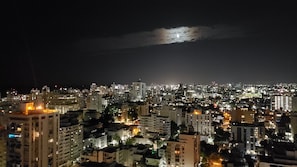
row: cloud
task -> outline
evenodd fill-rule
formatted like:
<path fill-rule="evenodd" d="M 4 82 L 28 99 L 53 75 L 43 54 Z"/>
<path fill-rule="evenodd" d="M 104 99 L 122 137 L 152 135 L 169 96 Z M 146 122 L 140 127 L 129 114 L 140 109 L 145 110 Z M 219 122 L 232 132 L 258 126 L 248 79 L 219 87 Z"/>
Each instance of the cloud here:
<path fill-rule="evenodd" d="M 200 26 L 186 27 L 168 28 L 170 29 L 163 28 L 159 28 L 152 31 L 147 31 L 127 34 L 120 36 L 103 38 L 85 39 L 79 41 L 78 46 L 81 51 L 89 52 L 106 51 L 122 49 L 131 48 L 136 48 L 149 46 L 169 44 L 177 43 L 190 42 L 194 42 L 199 40 L 212 39 L 224 39 L 241 37 L 245 36 L 245 32 L 239 27 L 235 27 L 223 25 L 218 25 L 216 26 Z"/>

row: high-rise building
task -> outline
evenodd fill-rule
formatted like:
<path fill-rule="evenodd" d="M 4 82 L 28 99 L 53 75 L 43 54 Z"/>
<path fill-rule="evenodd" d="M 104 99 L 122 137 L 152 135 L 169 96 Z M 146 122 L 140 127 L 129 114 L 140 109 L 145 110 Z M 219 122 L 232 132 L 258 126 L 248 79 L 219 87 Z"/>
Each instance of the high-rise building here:
<path fill-rule="evenodd" d="M 169 119 L 177 124 L 178 126 L 182 124 L 182 108 L 174 107 L 176 106 L 163 105 L 161 108 L 161 110 L 157 110 L 158 115 L 162 116 L 166 116 L 170 118 Z"/>
<path fill-rule="evenodd" d="M 81 125 L 76 121 L 71 120 L 66 118 L 62 119 L 61 119 L 59 131 L 59 147 L 58 152 L 59 150 L 59 157 L 58 155 L 59 161 L 59 166 L 67 166 L 71 164 L 76 161 L 78 161 L 82 153 L 83 145 L 83 125 Z"/>
<path fill-rule="evenodd" d="M 292 97 L 290 96 L 273 96 L 271 99 L 271 109 L 274 110 L 290 111 L 292 111 Z"/>
<path fill-rule="evenodd" d="M 96 92 L 98 88 L 97 84 L 96 83 L 92 83 L 90 86 L 90 92 Z"/>
<path fill-rule="evenodd" d="M 292 111 L 297 112 L 297 96 L 293 96 L 295 97 L 292 97 Z"/>
<path fill-rule="evenodd" d="M 259 141 L 265 137 L 265 129 L 264 124 L 257 125 L 253 124 L 237 123 L 232 123 L 231 132 L 231 136 L 233 140 L 234 141 L 238 143 L 243 145 L 244 152 L 247 154 L 256 154 L 256 149 L 257 143 L 259 146 Z"/>
<path fill-rule="evenodd" d="M 138 106 L 134 107 L 136 108 L 136 112 L 138 115 L 139 116 L 144 115 L 148 115 L 149 113 L 149 104 L 145 102 L 136 104 Z"/>
<path fill-rule="evenodd" d="M 171 129 L 170 131 L 171 125 L 171 123 L 169 117 L 161 116 L 156 115 L 158 114 L 150 114 L 152 115 L 141 116 L 139 117 L 141 130 L 141 133 L 145 136 L 151 132 L 158 133 L 158 134 L 163 136 L 168 139 L 169 138 L 171 134 Z"/>
<path fill-rule="evenodd" d="M 102 104 L 103 102 L 102 95 L 98 93 L 94 92 L 94 93 L 88 95 L 87 101 L 86 106 L 87 104 L 87 109 L 91 110 L 95 110 L 100 113 L 102 113 L 103 109 L 103 104 Z"/>
<path fill-rule="evenodd" d="M 33 103 L 26 103 L 21 105 L 21 112 L 15 112 L 7 115 L 9 124 L 7 128 L 8 132 L 7 163 L 8 166 L 17 167 L 17 166 L 24 167 L 50 167 L 58 167 L 58 140 L 59 118 L 59 113 L 54 110 L 44 109 L 42 105 L 38 105 L 38 106 Z"/>
<path fill-rule="evenodd" d="M 180 134 L 178 140 L 174 141 L 167 141 L 166 154 L 167 165 L 169 166 L 190 167 L 197 167 L 200 161 L 200 136 L 196 134 Z"/>
<path fill-rule="evenodd" d="M 202 113 L 202 111 L 196 109 L 192 112 L 188 113 L 187 112 L 185 118 L 185 122 L 187 126 L 191 126 L 194 130 L 195 132 L 199 132 L 199 134 L 206 136 L 208 136 L 214 134 L 214 128 L 212 125 L 212 118 L 210 113 Z"/>
<path fill-rule="evenodd" d="M 146 85 L 143 81 L 142 83 L 139 79 L 139 81 L 135 82 L 132 83 L 131 96 L 131 100 L 134 101 L 139 101 L 144 100 L 144 99 L 146 96 Z"/>

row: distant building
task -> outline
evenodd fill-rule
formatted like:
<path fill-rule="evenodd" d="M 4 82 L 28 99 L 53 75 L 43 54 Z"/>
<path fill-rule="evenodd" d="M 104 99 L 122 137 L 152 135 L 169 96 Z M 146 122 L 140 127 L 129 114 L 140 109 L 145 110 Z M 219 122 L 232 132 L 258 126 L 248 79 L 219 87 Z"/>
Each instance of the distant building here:
<path fill-rule="evenodd" d="M 289 96 L 272 96 L 271 101 L 271 110 L 275 110 L 288 111 L 292 111 L 292 101 L 293 97 Z"/>
<path fill-rule="evenodd" d="M 198 165 L 200 161 L 200 136 L 196 134 L 180 134 L 178 140 L 176 141 L 167 141 L 166 153 L 166 157 L 167 165 L 169 166 L 190 167 L 198 166 Z"/>
<path fill-rule="evenodd" d="M 145 158 L 145 164 L 146 166 L 157 167 L 167 167 L 165 158 L 159 157 L 157 153 L 153 153 L 155 154 L 151 154 L 147 155 L 147 153 L 144 158 Z"/>
<path fill-rule="evenodd" d="M 68 112 L 68 111 L 72 111 L 79 110 L 80 108 L 80 106 L 79 101 L 77 97 L 72 95 L 68 95 L 52 94 L 53 95 L 48 95 L 46 96 L 48 103 L 46 104 L 47 106 L 47 108 L 53 109 L 60 113 L 60 114 L 64 114 Z"/>
<path fill-rule="evenodd" d="M 134 146 L 133 147 L 133 152 L 134 150 L 133 157 L 134 164 L 138 164 L 141 163 L 142 159 L 143 161 L 144 155 L 149 149 L 147 145 L 139 144 Z"/>
<path fill-rule="evenodd" d="M 168 139 L 170 137 L 171 133 L 171 123 L 169 117 L 159 116 L 156 114 L 150 114 L 152 115 L 140 116 L 139 119 L 139 124 L 141 129 L 141 133 L 145 136 L 150 132 L 154 132 L 159 134 L 163 136 Z"/>
<path fill-rule="evenodd" d="M 293 96 L 295 97 L 292 97 L 292 111 L 297 112 L 297 96 Z"/>
<path fill-rule="evenodd" d="M 144 115 L 148 115 L 149 113 L 149 107 L 148 103 L 142 102 L 143 103 L 138 103 L 136 107 L 136 112 L 138 115 L 139 116 Z"/>
<path fill-rule="evenodd" d="M 233 141 L 237 143 L 242 144 L 244 151 L 247 154 L 256 154 L 256 146 L 259 145 L 259 141 L 265 137 L 265 129 L 264 124 L 259 125 L 251 124 L 236 123 L 232 123 L 231 128 L 231 136 Z"/>
<path fill-rule="evenodd" d="M 96 83 L 92 83 L 90 86 L 90 92 L 92 93 L 97 91 L 98 87 Z"/>
<path fill-rule="evenodd" d="M 204 136 L 209 136 L 213 134 L 214 134 L 214 128 L 212 125 L 212 118 L 210 113 L 202 113 L 202 111 L 196 109 L 192 111 L 194 112 L 186 113 L 185 118 L 185 122 L 186 126 L 190 127 L 194 129 L 194 132 L 200 132 L 198 133 Z"/>
<path fill-rule="evenodd" d="M 95 92 L 93 93 L 88 95 L 86 105 L 87 105 L 87 109 L 90 110 L 94 110 L 100 113 L 102 113 L 104 108 L 103 103 L 103 99 L 101 94 Z"/>
<path fill-rule="evenodd" d="M 139 81 L 135 82 L 132 83 L 132 87 L 130 93 L 131 91 L 131 100 L 134 101 L 140 101 L 144 100 L 144 99 L 146 96 L 146 85 L 143 81 L 142 83 L 139 79 Z"/>
<path fill-rule="evenodd" d="M 99 119 L 101 115 L 98 111 L 94 110 L 83 110 L 83 119 L 86 121 L 92 119 Z"/>
<path fill-rule="evenodd" d="M 135 119 L 137 119 L 138 118 L 134 116 L 136 116 L 147 115 L 149 114 L 149 107 L 148 103 L 144 102 L 134 102 L 130 103 L 124 103 L 119 111 L 120 114 L 119 115 L 117 118 L 117 121 L 120 122 L 128 124 L 132 124 Z M 131 113 L 136 113 L 133 115 L 131 115 Z"/>
<path fill-rule="evenodd" d="M 131 129 L 130 131 L 129 126 L 123 124 L 113 123 L 114 124 L 110 124 L 110 126 L 106 128 L 107 135 L 110 136 L 111 136 L 112 140 L 110 144 L 114 145 L 118 145 L 120 141 L 122 142 L 126 142 L 128 138 L 130 138 L 132 136 Z"/>
<path fill-rule="evenodd" d="M 133 155 L 134 151 L 132 147 L 126 146 L 122 146 L 120 147 L 108 147 L 101 149 L 100 150 L 96 149 L 90 152 L 85 152 L 82 156 L 83 163 L 84 162 L 92 162 L 105 163 L 110 164 L 116 162 L 117 164 L 121 164 L 128 167 L 129 166 L 133 166 Z"/>
<path fill-rule="evenodd" d="M 147 145 L 145 144 L 149 145 L 153 145 L 153 141 L 152 140 L 148 138 L 144 138 L 143 136 L 134 136 L 133 138 L 135 141 L 135 143 L 140 144 Z"/>
<path fill-rule="evenodd" d="M 96 162 L 103 163 L 101 162 L 107 163 L 111 163 L 116 162 L 116 156 L 117 148 L 113 147 L 106 147 L 106 148 L 98 150 L 97 149 L 90 152 L 85 152 L 82 156 L 82 161 L 86 161 L 86 162 L 90 161 L 92 162 Z"/>
<path fill-rule="evenodd" d="M 133 166 L 133 154 L 134 152 L 132 148 L 127 146 L 126 148 L 126 146 L 122 146 L 122 147 L 117 148 L 116 157 L 116 162 L 123 165 L 128 167 L 129 166 Z"/>
<path fill-rule="evenodd" d="M 99 162 L 111 163 L 116 161 L 117 149 L 113 147 L 107 147 L 99 151 Z"/>
<path fill-rule="evenodd" d="M 8 127 L 8 153 L 7 166 L 16 166 L 27 167 L 39 166 L 48 167 L 46 166 L 57 167 L 58 165 L 58 140 L 59 118 L 59 113 L 53 110 L 43 109 L 43 106 L 35 105 L 32 103 L 27 103 L 22 106 L 22 112 L 14 113 L 7 115 L 9 124 Z"/>
<path fill-rule="evenodd" d="M 53 109 L 57 111 L 61 114 L 65 114 L 66 112 L 71 111 L 79 110 L 80 108 L 79 109 L 79 104 L 51 104 L 49 105 L 48 106 L 48 107 Z"/>
<path fill-rule="evenodd" d="M 289 118 L 290 116 L 291 132 L 291 133 L 293 137 L 294 142 L 297 148 L 297 97 L 295 96 L 293 97 L 292 98 L 292 113 L 291 111 Z"/>
<path fill-rule="evenodd" d="M 178 126 L 182 124 L 182 108 L 175 107 L 173 106 L 164 105 L 160 108 L 162 109 L 158 111 L 158 115 L 162 116 L 166 116 L 170 118 L 169 119 L 177 124 Z"/>
<path fill-rule="evenodd" d="M 95 130 L 93 131 L 96 131 L 92 133 L 88 136 L 85 136 L 84 143 L 84 148 L 87 149 L 100 149 L 104 148 L 108 146 L 107 135 L 107 133 L 103 131 Z"/>
<path fill-rule="evenodd" d="M 245 123 L 252 124 L 256 121 L 254 121 L 255 119 L 255 112 L 254 110 L 250 110 L 247 108 L 242 108 L 234 110 L 233 110 L 230 112 L 231 116 L 231 122 Z"/>
<path fill-rule="evenodd" d="M 82 153 L 83 145 L 83 126 L 81 125 L 77 122 L 73 122 L 70 120 L 66 118 L 66 120 L 64 117 L 64 122 L 62 119 L 60 123 L 59 134 L 59 150 L 58 148 L 59 154 L 59 166 L 65 166 L 65 167 L 71 164 L 76 161 L 78 161 Z"/>

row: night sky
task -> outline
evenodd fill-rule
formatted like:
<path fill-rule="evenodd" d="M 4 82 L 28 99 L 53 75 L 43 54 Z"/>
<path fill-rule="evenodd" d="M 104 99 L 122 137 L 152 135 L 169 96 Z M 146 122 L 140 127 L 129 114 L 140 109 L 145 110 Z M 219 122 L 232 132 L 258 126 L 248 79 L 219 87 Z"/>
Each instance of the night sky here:
<path fill-rule="evenodd" d="M 184 1 L 110 1 L 106 2 L 100 1 L 93 2 L 77 1 L 62 2 L 16 1 L 9 1 L 4 7 L 1 23 L 6 28 L 2 30 L 1 69 L 1 80 L 0 85 L 1 91 L 11 88 L 40 88 L 44 85 L 77 86 L 84 85 L 88 87 L 93 82 L 100 84 L 109 84 L 113 82 L 128 84 L 141 78 L 145 83 L 188 83 L 207 84 L 213 81 L 220 83 L 262 83 L 269 84 L 283 82 L 297 82 L 297 21 L 296 6 L 291 1 L 264 1 L 267 3 L 235 1 L 200 2 Z"/>

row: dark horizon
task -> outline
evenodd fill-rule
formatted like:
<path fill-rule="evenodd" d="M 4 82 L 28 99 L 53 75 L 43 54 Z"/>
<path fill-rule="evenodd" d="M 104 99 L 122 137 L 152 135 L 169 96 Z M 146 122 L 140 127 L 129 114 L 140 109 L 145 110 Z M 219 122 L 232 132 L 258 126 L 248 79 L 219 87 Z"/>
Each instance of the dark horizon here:
<path fill-rule="evenodd" d="M 7 5 L 6 17 L 3 25 L 7 25 L 7 29 L 2 40 L 3 48 L 1 54 L 3 58 L 0 69 L 2 79 L 0 85 L 1 93 L 11 88 L 19 89 L 26 88 L 40 88 L 45 85 L 56 85 L 77 87 L 82 84 L 87 87 L 94 82 L 100 85 L 107 85 L 113 83 L 128 84 L 141 78 L 145 83 L 187 83 L 208 84 L 214 81 L 221 84 L 226 83 L 266 84 L 285 83 L 296 83 L 297 59 L 297 21 L 296 10 L 293 4 L 281 2 L 257 3 L 224 2 L 214 3 L 200 3 L 189 1 L 181 3 L 173 2 L 159 2 L 141 3 L 132 1 L 128 3 L 115 1 L 94 3 L 88 2 L 65 2 L 48 4 L 41 2 L 18 2 L 14 1 Z"/>

